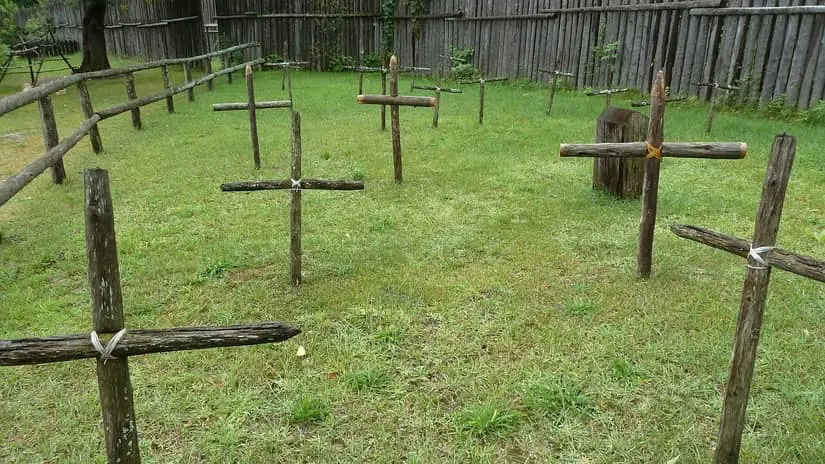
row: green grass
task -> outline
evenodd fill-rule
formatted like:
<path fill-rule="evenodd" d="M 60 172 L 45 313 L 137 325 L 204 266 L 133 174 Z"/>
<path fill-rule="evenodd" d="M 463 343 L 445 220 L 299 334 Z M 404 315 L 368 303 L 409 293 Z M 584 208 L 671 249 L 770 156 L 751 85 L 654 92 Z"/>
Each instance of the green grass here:
<path fill-rule="evenodd" d="M 591 161 L 557 157 L 560 142 L 592 142 L 603 100 L 560 91 L 551 118 L 544 115 L 546 91 L 533 85 L 489 85 L 485 126 L 477 126 L 478 88 L 442 98 L 440 129 L 433 131 L 428 109 L 401 109 L 405 184 L 393 184 L 390 134 L 379 130 L 379 108 L 355 105 L 356 75 L 296 72 L 296 105 L 303 118 L 304 177 L 365 179 L 365 192 L 304 192 L 304 288 L 295 292 L 289 284 L 287 192 L 221 193 L 221 182 L 287 178 L 289 170 L 289 116 L 278 109 L 258 112 L 263 169 L 253 170 L 245 113 L 211 113 L 211 103 L 245 100 L 239 73 L 231 86 L 221 79 L 212 93 L 198 87 L 194 104 L 176 96 L 176 114 L 168 115 L 163 101 L 142 109 L 144 130 L 135 131 L 127 114 L 100 124 L 105 152 L 96 156 L 85 139 L 66 157 L 68 184 L 57 187 L 42 175 L 0 210 L 0 339 L 89 332 L 91 326 L 83 222 L 82 169 L 100 166 L 110 171 L 127 328 L 152 328 L 281 320 L 301 325 L 304 334 L 284 344 L 148 355 L 129 359 L 144 462 L 559 462 L 572 463 L 707 462 L 711 461 L 745 266 L 742 259 L 672 236 L 667 225 L 684 221 L 742 237 L 750 236 L 773 137 L 784 130 L 798 137 L 798 152 L 779 235 L 780 246 L 825 258 L 825 130 L 820 126 L 732 111 L 718 113 L 712 137 L 703 134 L 706 108 L 693 104 L 667 106 L 666 140 L 743 140 L 751 147 L 744 161 L 664 160 L 662 171 L 652 279 L 640 282 L 634 275 L 640 202 L 614 200 L 591 191 Z M 742 462 L 825 462 L 825 286 L 781 271 L 773 272 L 742 452 Z M 93 361 L 0 369 L 0 462 L 100 462 L 104 449 Z M 30 105 L 0 119 L 0 178 L 13 173 L 43 152 L 37 109 Z M 54 98 L 61 136 L 69 134 L 82 120 L 75 88 Z M 126 94 L 121 80 L 92 82 L 92 101 L 99 108 L 121 102 Z M 282 99 L 280 73 L 257 74 L 258 99 Z M 161 90 L 160 71 L 137 75 L 139 96 Z M 19 90 L 20 79 L 3 81 L 0 95 Z M 367 75 L 365 85 L 371 93 L 381 89 L 377 76 Z M 297 345 L 305 346 L 308 356 L 296 357 Z"/>

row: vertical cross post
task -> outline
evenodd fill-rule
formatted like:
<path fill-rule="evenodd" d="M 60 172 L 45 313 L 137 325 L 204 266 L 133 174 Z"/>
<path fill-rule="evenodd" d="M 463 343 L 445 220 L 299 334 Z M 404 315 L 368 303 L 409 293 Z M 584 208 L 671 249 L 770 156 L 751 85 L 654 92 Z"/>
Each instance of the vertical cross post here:
<path fill-rule="evenodd" d="M 81 80 L 77 85 L 81 106 L 85 119 L 91 118 L 94 113 L 86 80 Z M 89 131 L 89 138 L 94 152 L 97 154 L 101 153 L 103 149 L 100 133 L 97 124 L 94 124 Z"/>
<path fill-rule="evenodd" d="M 359 72 L 358 91 L 358 95 L 363 94 L 363 89 L 364 73 L 361 69 Z M 359 68 L 363 69 L 364 63 L 364 51 L 363 47 L 360 47 L 359 52 Z M 363 39 L 359 34 L 359 42 Z"/>
<path fill-rule="evenodd" d="M 127 73 L 124 77 L 127 96 L 128 100 L 133 101 L 137 100 L 137 96 L 134 77 L 134 73 Z M 141 116 L 140 111 L 140 107 L 137 107 L 131 110 L 131 117 L 134 129 L 141 129 L 142 127 Z"/>
<path fill-rule="evenodd" d="M 435 90 L 435 103 L 433 115 L 433 125 L 432 123 L 433 128 L 438 128 L 439 113 L 441 93 L 441 88 L 437 86 Z"/>
<path fill-rule="evenodd" d="M 191 66 L 189 62 L 183 62 L 184 79 L 187 85 L 192 81 Z M 187 98 L 190 103 L 195 100 L 194 92 L 194 88 L 190 87 L 187 91 Z"/>
<path fill-rule="evenodd" d="M 485 78 L 483 73 L 480 78 L 476 80 L 463 80 L 458 82 L 459 84 L 466 85 L 475 84 L 479 84 L 480 97 L 479 112 L 479 125 L 483 125 L 485 108 L 486 84 L 490 82 L 496 82 L 505 81 L 509 79 L 505 77 Z"/>
<path fill-rule="evenodd" d="M 641 277 L 646 278 L 650 277 L 652 262 L 652 252 L 658 197 L 658 187 L 660 174 L 661 152 L 663 140 L 665 101 L 664 76 L 661 70 L 656 75 L 651 94 L 651 109 L 647 141 L 648 153 L 645 164 L 642 193 L 642 213 L 640 226 L 639 245 L 637 260 L 637 271 Z"/>
<path fill-rule="evenodd" d="M 88 263 L 88 279 L 91 292 L 93 325 L 95 333 L 113 333 L 122 330 L 124 324 L 121 291 L 115 237 L 113 210 L 107 171 L 100 169 L 85 170 L 86 238 Z M 110 463 L 140 463 L 140 457 L 133 401 L 133 394 L 129 373 L 128 361 L 126 357 L 120 359 L 101 356 L 97 361 L 97 373 L 104 428 L 107 455 Z"/>
<path fill-rule="evenodd" d="M 782 134 L 776 138 L 763 187 L 762 199 L 759 206 L 751 249 L 748 259 L 748 269 L 742 292 L 742 300 L 737 321 L 731 364 L 725 392 L 723 410 L 715 455 L 716 464 L 734 464 L 738 462 L 745 422 L 748 401 L 770 278 L 771 268 L 758 261 L 754 255 L 775 245 L 786 192 L 795 155 L 796 138 Z"/>
<path fill-rule="evenodd" d="M 387 95 L 387 82 L 388 64 L 385 62 L 384 66 L 383 66 L 381 71 L 382 87 L 382 95 Z M 386 105 L 381 105 L 381 130 L 384 131 L 386 130 Z"/>
<path fill-rule="evenodd" d="M 400 114 L 398 105 L 392 105 L 391 110 L 392 142 L 393 150 L 394 178 L 397 183 L 403 182 L 401 145 L 400 134 Z M 391 83 L 390 86 L 390 97 L 398 97 L 398 62 L 397 58 L 394 54 L 390 60 Z"/>
<path fill-rule="evenodd" d="M 169 91 L 171 88 L 171 84 L 168 65 L 162 65 L 162 76 L 165 90 Z M 169 114 L 174 113 L 174 99 L 172 95 L 166 96 L 166 100 L 167 110 Z"/>
<path fill-rule="evenodd" d="M 302 277 L 301 273 L 302 265 L 301 228 L 301 183 L 302 175 L 301 171 L 302 155 L 301 128 L 301 120 L 300 113 L 292 111 L 292 147 L 291 170 L 291 181 L 292 187 L 290 191 L 290 232 L 291 280 L 293 286 L 297 287 L 301 285 L 302 281 Z"/>
<path fill-rule="evenodd" d="M 254 83 L 253 73 L 251 66 L 247 65 L 245 69 L 245 75 L 247 87 L 248 101 L 248 108 L 250 127 L 250 133 L 252 142 L 254 169 L 260 169 L 261 163 L 260 157 L 259 142 L 257 127 L 256 104 L 255 100 Z"/>
<path fill-rule="evenodd" d="M 718 103 L 719 95 L 717 91 L 719 89 L 730 91 L 738 91 L 740 87 L 722 85 L 715 82 L 700 82 L 700 83 L 691 84 L 698 87 L 705 87 L 709 88 L 711 98 L 706 129 L 707 134 L 711 134 L 715 113 L 715 109 Z"/>
<path fill-rule="evenodd" d="M 551 113 L 554 101 L 555 94 L 557 89 L 557 85 L 559 77 L 575 77 L 575 75 L 571 73 L 564 72 L 556 70 L 551 70 L 539 69 L 539 72 L 551 74 L 551 80 L 549 92 L 549 96 L 547 109 L 546 113 L 549 115 Z"/>
<path fill-rule="evenodd" d="M 59 137 L 53 104 L 49 95 L 39 100 L 39 106 L 44 142 L 47 151 L 59 144 Z M 66 178 L 66 173 L 62 157 L 51 166 L 51 176 L 54 184 L 62 184 Z"/>
<path fill-rule="evenodd" d="M 223 68 L 226 69 L 232 67 L 232 58 L 231 53 L 225 53 L 223 56 Z M 233 82 L 233 74 L 234 73 L 231 72 L 227 73 L 227 83 L 232 84 Z"/>
<path fill-rule="evenodd" d="M 605 108 L 609 108 L 611 104 L 611 99 L 613 94 L 628 92 L 631 89 L 625 88 L 617 88 L 615 89 L 608 89 L 596 91 L 591 91 L 585 92 L 585 96 L 605 96 Z"/>
<path fill-rule="evenodd" d="M 213 73 L 212 66 L 212 60 L 211 56 L 210 56 L 205 59 L 205 71 L 206 75 L 210 75 Z M 208 91 L 212 91 L 214 88 L 214 78 L 210 78 L 207 82 L 207 87 Z"/>

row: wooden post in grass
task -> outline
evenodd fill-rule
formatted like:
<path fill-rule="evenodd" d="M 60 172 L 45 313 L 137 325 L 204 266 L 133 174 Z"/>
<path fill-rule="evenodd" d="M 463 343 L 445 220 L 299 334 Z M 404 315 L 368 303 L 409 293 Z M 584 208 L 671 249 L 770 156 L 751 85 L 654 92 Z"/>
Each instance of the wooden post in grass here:
<path fill-rule="evenodd" d="M 308 179 L 302 179 L 301 164 L 302 145 L 301 138 L 301 120 L 299 112 L 292 112 L 292 143 L 291 178 L 286 180 L 242 182 L 222 184 L 221 189 L 225 192 L 239 192 L 269 190 L 282 190 L 289 189 L 291 198 L 290 217 L 290 251 L 291 261 L 290 272 L 292 285 L 298 287 L 302 284 L 301 267 L 302 260 L 301 237 L 301 196 L 302 190 L 312 189 L 353 191 L 365 189 L 363 181 L 335 181 Z"/>
<path fill-rule="evenodd" d="M 247 65 L 245 71 L 247 86 L 248 99 L 246 103 L 221 103 L 213 105 L 213 111 L 237 111 L 244 110 L 249 112 L 250 134 L 252 143 L 253 159 L 255 169 L 260 169 L 261 163 L 258 132 L 257 129 L 257 109 L 285 108 L 287 109 L 292 108 L 293 104 L 291 100 L 283 101 L 272 101 L 256 102 L 255 96 L 253 71 L 250 65 Z"/>
<path fill-rule="evenodd" d="M 593 167 L 593 189 L 606 192 L 614 196 L 618 199 L 633 199 L 641 197 L 644 172 L 644 160 L 629 158 L 594 158 Z M 638 142 L 646 139 L 649 122 L 647 117 L 636 111 L 611 107 L 605 109 L 596 122 L 596 143 L 620 142 Z"/>
<path fill-rule="evenodd" d="M 463 90 L 451 88 L 441 88 L 440 78 L 436 86 L 424 85 L 411 85 L 412 89 L 425 90 L 434 92 L 434 96 L 435 102 L 433 114 L 433 128 L 438 128 L 440 106 L 441 94 L 446 93 L 458 94 L 463 93 Z"/>
<path fill-rule="evenodd" d="M 128 73 L 124 75 L 127 97 L 128 100 L 131 101 L 137 100 L 137 96 L 134 78 L 134 73 Z M 131 110 L 131 115 L 133 127 L 136 129 L 142 129 L 142 124 L 140 111 L 140 107 L 137 107 Z"/>
<path fill-rule="evenodd" d="M 762 197 L 757 213 L 752 243 L 693 226 L 675 225 L 671 230 L 679 236 L 747 257 L 747 269 L 736 327 L 732 358 L 726 387 L 715 456 L 716 464 L 738 464 L 741 444 L 746 422 L 746 413 L 762 322 L 766 304 L 771 268 L 776 267 L 825 283 L 825 262 L 777 248 L 775 245 L 787 188 L 795 155 L 796 141 L 794 137 L 782 134 L 776 137 L 763 186 Z"/>
<path fill-rule="evenodd" d="M 58 131 L 53 105 L 50 96 L 47 96 L 38 101 L 44 141 L 47 151 L 58 145 L 60 141 Z M 65 168 L 62 157 L 51 166 L 51 176 L 54 184 L 60 184 L 64 183 L 66 176 Z"/>
<path fill-rule="evenodd" d="M 212 66 L 212 60 L 211 56 L 205 59 L 205 71 L 206 75 L 210 75 L 213 73 Z M 207 82 L 207 87 L 208 91 L 212 91 L 214 88 L 214 79 L 209 79 Z"/>
<path fill-rule="evenodd" d="M 556 70 L 549 70 L 539 69 L 539 72 L 551 74 L 551 80 L 549 92 L 548 106 L 546 112 L 548 115 L 551 114 L 552 108 L 554 101 L 555 94 L 557 89 L 557 82 L 559 77 L 567 77 L 571 78 L 576 76 L 574 74 L 560 71 Z"/>
<path fill-rule="evenodd" d="M 475 80 L 459 81 L 458 84 L 466 85 L 479 84 L 480 95 L 479 116 L 479 124 L 483 126 L 485 106 L 486 83 L 491 82 L 497 82 L 509 80 L 510 79 L 506 77 L 486 78 L 482 75 L 480 79 Z"/>
<path fill-rule="evenodd" d="M 593 91 L 589 91 L 585 92 L 585 96 L 605 96 L 605 108 L 610 107 L 611 103 L 611 99 L 613 94 L 628 92 L 631 89 L 627 88 L 616 88 L 614 89 L 608 89 Z"/>
<path fill-rule="evenodd" d="M 183 65 L 184 76 L 184 80 L 186 84 L 190 83 L 192 81 L 191 66 L 189 62 L 184 62 Z M 187 98 L 189 102 L 195 101 L 194 92 L 194 88 L 190 87 L 187 91 Z"/>
<path fill-rule="evenodd" d="M 83 113 L 85 118 L 87 119 L 91 118 L 94 112 L 86 80 L 82 80 L 77 83 L 78 92 Z M 89 137 L 93 151 L 97 154 L 101 153 L 103 149 L 100 133 L 97 124 L 94 124 L 89 131 Z"/>
<path fill-rule="evenodd" d="M 702 82 L 691 84 L 698 87 L 705 87 L 710 89 L 710 104 L 706 129 L 707 134 L 711 134 L 715 112 L 715 108 L 718 103 L 719 94 L 716 90 L 721 89 L 728 91 L 738 91 L 740 87 L 722 85 L 715 82 Z"/>
<path fill-rule="evenodd" d="M 379 104 L 383 106 L 387 105 L 391 105 L 392 141 L 393 148 L 394 178 L 398 184 L 403 181 L 403 175 L 400 132 L 399 106 L 434 107 L 436 102 L 434 98 L 430 97 L 398 96 L 398 59 L 393 55 L 390 60 L 391 83 L 390 96 L 383 95 L 359 95 L 357 98 L 358 103 L 365 104 Z"/>
<path fill-rule="evenodd" d="M 169 65 L 162 65 L 162 76 L 165 90 L 168 91 L 171 89 L 171 82 L 169 74 Z M 174 99 L 172 95 L 166 96 L 166 100 L 167 110 L 169 114 L 174 113 Z"/>
<path fill-rule="evenodd" d="M 113 210 L 107 172 L 99 169 L 85 171 L 85 217 L 88 266 L 88 281 L 90 286 L 93 327 L 92 334 L 12 340 L 0 340 L 0 366 L 14 366 L 67 361 L 92 358 L 97 358 L 97 375 L 104 429 L 104 437 L 107 459 L 110 464 L 140 463 L 140 456 L 133 396 L 128 365 L 128 357 L 142 354 L 221 347 L 248 345 L 285 341 L 301 332 L 298 328 L 276 322 L 240 326 L 145 330 L 124 330 L 123 307 L 116 247 Z"/>
<path fill-rule="evenodd" d="M 223 64 L 223 68 L 226 69 L 232 67 L 232 58 L 231 53 L 226 53 L 222 55 Z M 233 74 L 234 73 L 231 72 L 227 73 L 227 83 L 232 84 L 233 82 Z"/>
<path fill-rule="evenodd" d="M 652 249 L 658 197 L 659 170 L 662 157 L 702 158 L 719 159 L 741 159 L 747 154 L 747 145 L 740 142 L 676 143 L 663 143 L 664 103 L 664 74 L 660 70 L 656 75 L 651 93 L 651 108 L 647 142 L 611 143 L 580 145 L 564 144 L 560 145 L 560 156 L 565 157 L 646 158 L 642 193 L 642 212 L 637 260 L 637 272 L 643 279 L 650 276 L 652 261 Z"/>

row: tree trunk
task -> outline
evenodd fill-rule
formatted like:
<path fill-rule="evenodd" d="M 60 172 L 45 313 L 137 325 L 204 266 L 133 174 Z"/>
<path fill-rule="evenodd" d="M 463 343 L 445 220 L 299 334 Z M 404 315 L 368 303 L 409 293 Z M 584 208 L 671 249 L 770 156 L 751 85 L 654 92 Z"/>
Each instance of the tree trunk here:
<path fill-rule="evenodd" d="M 86 72 L 109 69 L 110 65 L 107 54 L 104 28 L 107 4 L 105 0 L 88 0 L 84 2 L 83 25 L 83 31 L 82 35 L 83 43 L 83 57 L 80 72 Z"/>

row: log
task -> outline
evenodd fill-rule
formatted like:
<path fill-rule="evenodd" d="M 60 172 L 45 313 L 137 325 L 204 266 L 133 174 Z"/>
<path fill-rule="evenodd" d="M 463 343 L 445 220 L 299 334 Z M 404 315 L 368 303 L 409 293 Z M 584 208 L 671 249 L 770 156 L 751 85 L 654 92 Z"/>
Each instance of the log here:
<path fill-rule="evenodd" d="M 748 241 L 697 226 L 676 224 L 671 226 L 671 231 L 678 236 L 746 258 L 748 257 L 751 245 Z M 802 255 L 780 248 L 774 248 L 763 255 L 766 262 L 771 266 L 808 278 L 825 283 L 825 261 Z"/>
<path fill-rule="evenodd" d="M 766 7 L 719 8 L 697 8 L 693 9 L 688 13 L 692 16 L 702 16 L 753 15 L 779 15 L 802 14 L 825 14 L 825 6 L 821 5 L 809 5 L 807 6 L 788 6 Z"/>
<path fill-rule="evenodd" d="M 730 159 L 741 159 L 747 155 L 747 144 L 738 142 L 665 142 L 662 147 L 663 157 L 684 158 Z M 560 157 L 601 157 L 605 158 L 618 157 L 644 158 L 647 154 L 647 149 L 644 142 L 636 143 L 573 144 L 560 144 Z"/>
<path fill-rule="evenodd" d="M 88 264 L 88 281 L 91 294 L 93 329 L 97 333 L 113 333 L 123 329 L 124 322 L 115 233 L 113 208 L 107 171 L 100 169 L 91 169 L 84 172 L 85 188 L 85 229 Z M 127 358 L 122 356 L 115 359 L 97 359 L 97 375 L 102 413 L 108 463 L 140 463 L 140 454 L 134 408 L 133 395 Z"/>
<path fill-rule="evenodd" d="M 137 96 L 133 73 L 128 73 L 124 75 L 127 97 L 130 102 L 137 101 Z M 140 111 L 140 107 L 136 107 L 130 110 L 133 126 L 136 129 L 141 129 L 142 127 L 141 116 Z"/>
<path fill-rule="evenodd" d="M 47 151 L 53 148 L 59 144 L 59 135 L 53 105 L 50 97 L 46 96 L 39 102 L 39 106 L 44 142 Z M 63 161 L 61 156 L 51 167 L 51 176 L 54 184 L 63 184 L 66 178 L 66 174 Z"/>
<path fill-rule="evenodd" d="M 746 421 L 746 413 L 757 349 L 766 302 L 771 270 L 770 266 L 762 266 L 751 256 L 748 260 L 747 274 L 743 287 L 739 316 L 737 320 L 733 352 L 724 399 L 722 415 L 715 454 L 715 463 L 720 464 L 733 464 L 738 462 L 741 443 Z M 763 187 L 762 199 L 759 206 L 752 245 L 756 248 L 775 245 L 787 187 L 795 155 L 796 141 L 794 137 L 783 134 L 776 137 Z"/>
<path fill-rule="evenodd" d="M 641 197 L 644 171 L 644 161 L 641 157 L 637 158 L 622 158 L 595 158 L 593 165 L 593 189 L 606 192 L 619 199 L 634 199 Z M 596 143 L 616 143 L 640 141 L 646 138 L 649 121 L 647 117 L 636 111 L 611 107 L 606 109 L 598 118 L 596 122 Z"/>
<path fill-rule="evenodd" d="M 650 277 L 652 262 L 652 252 L 656 218 L 660 168 L 661 160 L 653 157 L 649 157 L 645 159 L 642 193 L 642 212 L 640 226 L 639 245 L 637 259 L 637 270 L 640 277 L 646 278 Z M 665 91 L 663 71 L 659 71 L 656 75 L 651 92 L 651 108 L 647 141 L 647 146 L 662 147 L 664 134 Z"/>
<path fill-rule="evenodd" d="M 6 203 L 35 178 L 41 174 L 47 169 L 53 165 L 60 159 L 86 135 L 97 122 L 101 120 L 100 115 L 93 115 L 88 119 L 70 136 L 64 139 L 56 146 L 48 150 L 44 155 L 27 165 L 18 173 L 3 180 L 0 184 L 0 206 Z"/>
<path fill-rule="evenodd" d="M 301 202 L 302 194 L 301 189 L 291 188 L 290 193 L 290 232 L 291 282 L 294 287 L 299 287 L 302 283 L 302 256 L 301 233 L 302 220 L 301 211 Z M 291 164 L 291 174 L 290 185 L 295 181 L 301 181 L 302 175 L 302 171 L 301 167 L 302 159 L 301 120 L 300 113 L 292 111 Z"/>
<path fill-rule="evenodd" d="M 199 327 L 164 329 L 129 329 L 111 354 L 118 358 L 155 353 L 262 344 L 280 342 L 290 339 L 301 332 L 298 328 L 279 322 L 266 322 L 257 324 L 237 325 L 222 327 Z M 0 341 L 0 366 L 10 366 L 49 363 L 100 357 L 90 342 L 88 333 L 76 335 Z"/>
<path fill-rule="evenodd" d="M 78 92 L 81 106 L 84 116 L 87 120 L 92 117 L 94 113 L 86 81 L 82 80 L 77 83 Z M 98 126 L 95 124 L 88 131 L 91 144 L 93 151 L 97 154 L 101 153 L 103 150 L 102 142 Z"/>
<path fill-rule="evenodd" d="M 424 85 L 413 85 L 412 88 L 415 89 L 422 90 L 435 91 L 439 90 L 441 92 L 458 94 L 463 93 L 463 89 L 443 88 L 438 86 Z"/>
<path fill-rule="evenodd" d="M 249 103 L 220 103 L 218 104 L 212 104 L 212 110 L 216 112 L 225 111 L 249 110 Z M 290 100 L 284 100 L 282 101 L 261 101 L 263 102 L 255 101 L 255 109 L 289 108 L 292 106 Z"/>
<path fill-rule="evenodd" d="M 270 190 L 278 190 L 293 189 L 291 180 L 270 180 L 268 181 L 260 181 L 240 182 L 226 183 L 221 185 L 221 190 L 225 192 L 240 192 Z M 364 181 L 336 180 L 301 179 L 301 190 L 345 190 L 349 191 L 358 190 L 364 190 Z"/>
<path fill-rule="evenodd" d="M 544 14 L 554 13 L 563 14 L 593 12 L 620 12 L 649 11 L 670 10 L 689 9 L 721 6 L 722 0 L 692 0 L 690 1 L 682 1 L 670 3 L 646 3 L 622 5 L 582 7 L 543 9 L 538 12 Z"/>
<path fill-rule="evenodd" d="M 357 98 L 358 103 L 365 104 L 375 104 L 395 106 L 433 107 L 435 106 L 435 100 L 433 97 L 413 96 L 397 96 L 375 95 L 359 95 Z"/>
<path fill-rule="evenodd" d="M 171 84 L 168 65 L 164 65 L 162 68 L 162 76 L 165 90 L 168 92 L 171 88 Z M 166 98 L 167 110 L 169 114 L 174 113 L 174 99 L 172 95 L 168 95 Z"/>

